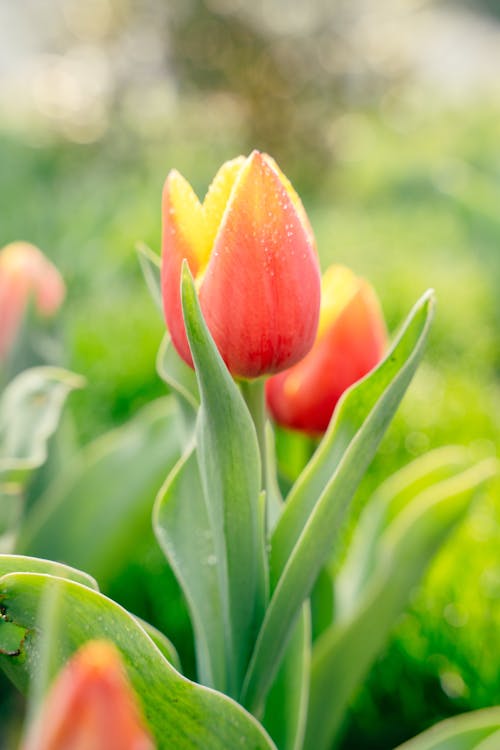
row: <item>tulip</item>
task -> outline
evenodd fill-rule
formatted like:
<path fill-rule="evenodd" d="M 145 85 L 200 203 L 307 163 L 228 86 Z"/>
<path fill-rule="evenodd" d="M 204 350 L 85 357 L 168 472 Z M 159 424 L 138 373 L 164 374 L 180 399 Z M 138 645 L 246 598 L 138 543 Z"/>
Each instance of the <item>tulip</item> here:
<path fill-rule="evenodd" d="M 347 267 L 331 266 L 322 278 L 322 295 L 320 319 L 316 340 L 312 349 L 304 359 L 293 367 L 269 379 L 266 385 L 266 396 L 269 409 L 276 422 L 284 426 L 313 434 L 320 434 L 326 430 L 337 402 L 346 389 L 363 377 L 382 360 L 387 344 L 387 333 L 380 305 L 372 286 L 365 280 L 357 277 Z"/>
<path fill-rule="evenodd" d="M 120 656 L 114 645 L 107 641 L 89 641 L 76 652 L 58 675 L 46 698 L 41 711 L 30 730 L 22 750 L 154 750 L 154 744 L 143 723 L 136 700 L 123 667 Z"/>
<path fill-rule="evenodd" d="M 43 254 L 37 247 L 25 242 L 15 242 L 4 247 L 0 252 L 0 363 L 6 359 L 14 344 L 31 298 L 33 298 L 37 313 L 43 317 L 50 317 L 56 312 L 63 300 L 65 293 L 64 283 L 57 269 Z"/>
<path fill-rule="evenodd" d="M 181 357 L 192 366 L 192 360 L 183 320 L 180 295 L 181 262 L 186 259 L 196 282 L 200 303 L 207 325 L 230 372 L 236 377 L 250 378 L 281 371 L 298 361 L 309 351 L 315 338 L 319 314 L 320 284 L 319 266 L 312 231 L 300 200 L 290 183 L 270 157 L 255 151 L 247 158 L 240 157 L 224 164 L 216 175 L 202 204 L 187 181 L 175 170 L 168 175 L 163 192 L 163 226 L 162 289 L 166 322 L 174 345 Z"/>

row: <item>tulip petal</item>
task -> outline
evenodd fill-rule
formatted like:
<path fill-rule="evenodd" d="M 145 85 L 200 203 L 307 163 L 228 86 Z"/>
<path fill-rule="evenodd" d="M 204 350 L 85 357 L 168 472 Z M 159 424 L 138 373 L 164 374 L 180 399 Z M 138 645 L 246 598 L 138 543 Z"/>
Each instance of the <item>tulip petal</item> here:
<path fill-rule="evenodd" d="M 205 238 L 210 251 L 212 248 L 225 210 L 236 179 L 246 160 L 244 156 L 240 156 L 223 164 L 216 174 L 208 190 L 203 203 L 203 210 L 205 225 Z"/>
<path fill-rule="evenodd" d="M 253 152 L 238 173 L 200 289 L 200 301 L 208 326 L 227 365 L 234 376 L 249 377 L 279 371 L 302 358 L 312 345 L 316 332 L 319 310 L 319 271 L 317 258 L 309 233 L 276 169 L 259 152 Z"/>
<path fill-rule="evenodd" d="M 315 248 L 316 245 L 314 235 L 310 222 L 301 200 L 290 181 L 282 171 L 274 159 L 267 154 L 262 154 L 263 157 L 267 164 L 277 173 L 293 204 L 302 222 L 304 227 L 308 232 L 311 243 Z"/>
<path fill-rule="evenodd" d="M 387 335 L 383 316 L 377 296 L 369 283 L 357 277 L 346 267 L 333 266 L 325 273 L 322 284 L 323 294 L 317 339 L 312 349 L 306 357 L 294 367 L 271 378 L 266 385 L 266 393 L 269 406 L 274 417 L 280 424 L 313 434 L 322 433 L 327 429 L 333 410 L 344 391 L 374 368 L 382 358 L 387 345 Z"/>
<path fill-rule="evenodd" d="M 195 277 L 200 267 L 206 263 L 206 257 L 210 250 L 206 243 L 203 209 L 196 195 L 190 185 L 176 170 L 172 170 L 168 176 L 163 190 L 162 207 L 163 226 L 162 237 L 162 290 L 165 318 L 172 339 L 178 351 L 186 361 L 190 361 L 190 355 L 183 324 L 180 294 L 180 275 L 183 258 L 187 259 L 192 272 Z"/>

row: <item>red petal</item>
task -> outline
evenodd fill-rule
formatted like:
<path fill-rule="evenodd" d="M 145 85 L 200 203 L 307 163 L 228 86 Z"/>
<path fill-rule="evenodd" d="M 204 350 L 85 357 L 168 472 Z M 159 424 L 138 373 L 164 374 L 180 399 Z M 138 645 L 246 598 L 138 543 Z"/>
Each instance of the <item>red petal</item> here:
<path fill-rule="evenodd" d="M 320 289 L 318 260 L 311 243 L 308 229 L 301 220 L 287 189 L 277 173 L 261 154 L 254 152 L 240 172 L 233 189 L 200 290 L 200 300 L 207 323 L 218 347 L 231 372 L 237 376 L 254 377 L 286 368 L 303 357 L 313 343 L 318 322 Z"/>

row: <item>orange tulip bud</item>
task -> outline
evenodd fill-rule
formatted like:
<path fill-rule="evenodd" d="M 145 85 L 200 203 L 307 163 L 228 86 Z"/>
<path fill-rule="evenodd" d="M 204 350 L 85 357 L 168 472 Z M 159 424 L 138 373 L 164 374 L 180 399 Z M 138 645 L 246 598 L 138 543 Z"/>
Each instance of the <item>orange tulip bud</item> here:
<path fill-rule="evenodd" d="M 180 280 L 182 261 L 186 258 L 197 285 L 201 307 L 208 327 L 223 358 L 232 374 L 240 377 L 251 378 L 285 369 L 301 359 L 309 350 L 315 338 L 319 314 L 320 282 L 319 267 L 311 228 L 300 200 L 287 179 L 269 156 L 254 151 L 247 159 L 240 157 L 223 165 L 217 174 L 202 204 L 182 176 L 174 170 L 167 178 L 163 194 L 163 239 L 162 284 L 165 317 L 174 345 L 182 358 L 192 366 L 192 361 L 183 321 L 180 296 Z"/>
<path fill-rule="evenodd" d="M 154 744 L 142 721 L 136 700 L 129 683 L 118 652 L 109 641 L 90 641 L 80 648 L 68 662 L 56 678 L 38 716 L 30 730 L 22 750 L 154 750 Z"/>
<path fill-rule="evenodd" d="M 36 311 L 43 317 L 49 317 L 56 312 L 63 300 L 65 293 L 64 283 L 58 271 L 52 263 L 48 261 L 41 251 L 33 245 L 23 242 L 15 242 L 4 247 L 0 252 L 0 362 L 5 360 L 11 349 L 19 330 L 30 299 L 33 297 Z"/>
<path fill-rule="evenodd" d="M 341 266 L 331 266 L 323 276 L 320 321 L 316 340 L 312 349 L 304 359 L 293 367 L 269 379 L 266 385 L 267 402 L 271 413 L 276 421 L 285 426 L 312 434 L 324 432 L 327 428 L 335 406 L 345 390 L 368 373 L 383 357 L 387 344 L 387 335 L 382 313 L 376 294 L 368 282 L 355 276 L 349 269 Z"/>

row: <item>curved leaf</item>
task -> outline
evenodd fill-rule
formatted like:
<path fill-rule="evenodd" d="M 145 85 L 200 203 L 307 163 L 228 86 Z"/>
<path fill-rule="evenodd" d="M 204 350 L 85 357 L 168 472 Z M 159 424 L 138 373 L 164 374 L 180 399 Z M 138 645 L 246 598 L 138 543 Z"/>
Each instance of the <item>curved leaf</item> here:
<path fill-rule="evenodd" d="M 258 712 L 276 672 L 302 604 L 309 595 L 320 570 L 330 555 L 346 509 L 361 479 L 413 376 L 422 355 L 432 316 L 433 294 L 427 293 L 413 309 L 396 343 L 382 364 L 364 379 L 347 391 L 318 450 L 292 490 L 272 536 L 271 545 L 271 569 L 272 597 L 261 628 L 245 680 L 241 701 L 253 712 Z"/>
<path fill-rule="evenodd" d="M 396 750 L 496 750 L 500 745 L 500 707 L 489 708 L 460 715 L 444 721 L 396 748 Z"/>
<path fill-rule="evenodd" d="M 143 242 L 138 242 L 136 245 L 137 256 L 149 291 L 153 300 L 163 319 L 163 308 L 161 286 L 161 259 L 159 255 L 152 250 Z"/>
<path fill-rule="evenodd" d="M 196 434 L 196 447 L 202 485 L 212 530 L 224 615 L 224 634 L 226 649 L 227 688 L 229 695 L 238 696 L 257 628 L 262 616 L 265 573 L 261 551 L 264 546 L 259 508 L 261 473 L 260 455 L 255 428 L 241 393 L 230 375 L 212 339 L 202 316 L 193 281 L 186 263 L 184 263 L 181 294 L 186 330 L 195 366 L 201 398 Z"/>
<path fill-rule="evenodd" d="M 0 482 L 17 482 L 23 480 L 29 472 L 41 465 L 46 460 L 47 450 L 47 441 L 56 429 L 65 399 L 73 389 L 82 387 L 84 382 L 82 378 L 63 369 L 51 367 L 38 367 L 22 372 L 7 386 L 0 399 Z"/>
<path fill-rule="evenodd" d="M 47 457 L 47 443 L 58 424 L 62 408 L 69 393 L 83 384 L 83 380 L 70 372 L 58 368 L 46 367 L 40 367 L 23 371 L 6 387 L 0 399 L 0 551 L 10 551 L 15 543 L 15 538 L 22 514 L 22 495 L 25 483 L 33 471 L 44 463 Z"/>
<path fill-rule="evenodd" d="M 153 519 L 156 536 L 181 586 L 188 604 L 194 631 L 197 657 L 198 679 L 204 684 L 224 691 L 226 687 L 226 665 L 223 599 L 217 567 L 216 548 L 203 492 L 196 454 L 192 448 L 178 463 L 169 476 L 156 501 Z"/>
<path fill-rule="evenodd" d="M 0 554 L 0 577 L 10 573 L 24 572 L 41 573 L 71 580 L 98 591 L 98 585 L 94 578 L 84 572 L 64 564 L 48 560 L 21 555 L 7 554 Z"/>
<path fill-rule="evenodd" d="M 48 488 L 28 517 L 21 531 L 17 546 L 18 551 L 44 557 L 49 555 L 90 572 L 104 588 L 125 567 L 133 554 L 140 553 L 154 542 L 150 521 L 154 499 L 167 473 L 179 458 L 179 416 L 173 398 L 166 397 L 149 404 L 127 424 L 102 436 L 78 454 L 64 472 Z"/>
<path fill-rule="evenodd" d="M 142 704 L 144 714 L 157 742 L 158 750 L 225 750 L 238 747 L 244 750 L 273 750 L 274 746 L 256 720 L 228 697 L 189 681 L 178 674 L 133 617 L 118 605 L 100 594 L 73 582 L 41 574 L 19 573 L 4 576 L 0 580 L 0 602 L 6 617 L 28 631 L 28 635 L 20 645 L 20 656 L 0 656 L 0 664 L 15 684 L 25 690 L 37 669 L 38 653 L 45 635 L 38 619 L 39 604 L 49 588 L 55 591 L 59 638 L 56 663 L 51 664 L 52 671 L 59 669 L 76 649 L 89 639 L 110 639 L 120 651 L 131 682 Z"/>
<path fill-rule="evenodd" d="M 408 504 L 387 527 L 378 543 L 376 552 L 373 556 L 371 574 L 348 614 L 322 633 L 314 644 L 311 673 L 311 687 L 306 746 L 321 750 L 329 749 L 340 728 L 350 699 L 384 644 L 395 621 L 403 609 L 414 587 L 449 534 L 464 517 L 478 488 L 498 472 L 498 464 L 494 459 L 489 459 L 419 491 L 418 482 L 413 486 L 415 493 Z M 390 505 L 395 496 L 388 494 L 385 498 L 386 507 Z M 348 559 L 346 575 L 353 569 Z M 435 466 L 430 469 L 431 476 L 436 470 Z M 369 514 L 371 509 L 367 507 L 364 514 Z M 366 525 L 362 521 L 360 531 Z"/>

